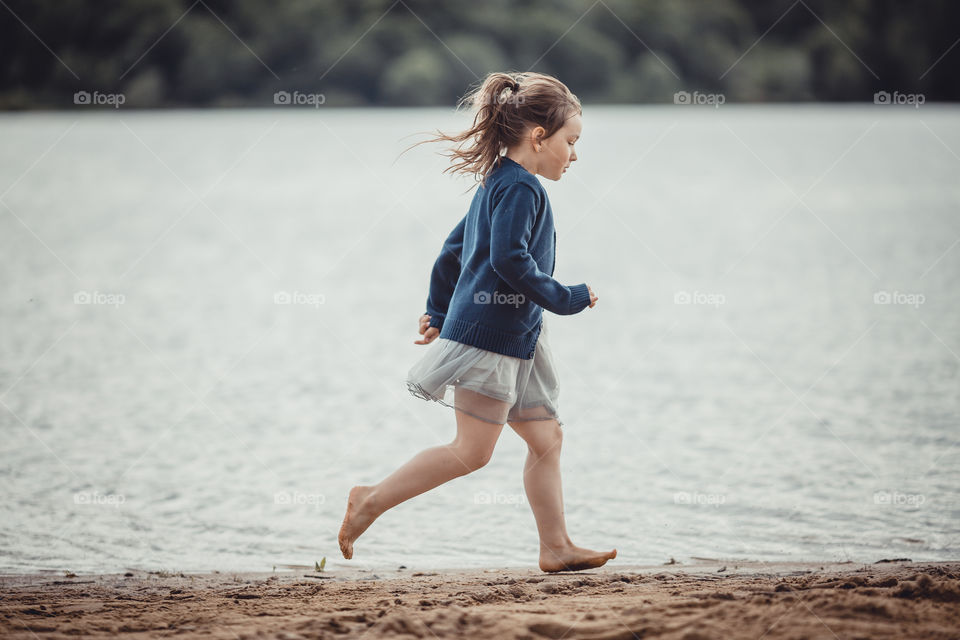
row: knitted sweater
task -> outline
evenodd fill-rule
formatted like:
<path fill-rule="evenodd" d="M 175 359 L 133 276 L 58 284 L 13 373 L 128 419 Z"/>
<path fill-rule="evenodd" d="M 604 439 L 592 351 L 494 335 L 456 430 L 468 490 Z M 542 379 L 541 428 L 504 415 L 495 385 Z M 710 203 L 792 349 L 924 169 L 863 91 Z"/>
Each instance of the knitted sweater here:
<path fill-rule="evenodd" d="M 576 314 L 590 305 L 587 283 L 566 286 L 554 279 L 556 233 L 551 207 L 545 190 L 537 178 L 518 163 L 502 155 L 500 161 L 487 177 L 485 186 L 478 187 L 467 213 L 446 239 L 432 270 L 426 308 L 431 326 L 441 328 L 440 337 L 509 356 L 525 359 L 533 358 L 541 327 L 543 309 L 562 315 Z"/>

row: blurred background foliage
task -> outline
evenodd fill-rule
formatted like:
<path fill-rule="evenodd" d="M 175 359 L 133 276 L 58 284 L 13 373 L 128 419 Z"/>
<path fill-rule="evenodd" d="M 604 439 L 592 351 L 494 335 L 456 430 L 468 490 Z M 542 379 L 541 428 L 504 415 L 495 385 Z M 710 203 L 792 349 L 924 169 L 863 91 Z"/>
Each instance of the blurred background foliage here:
<path fill-rule="evenodd" d="M 74 91 L 124 93 L 127 107 L 228 106 L 272 106 L 274 91 L 323 93 L 326 105 L 451 105 L 486 73 L 495 70 L 533 70 L 557 75 L 586 103 L 672 102 L 674 91 L 724 92 L 727 101 L 869 101 L 878 90 L 925 94 L 926 100 L 957 100 L 960 89 L 955 77 L 960 47 L 960 3 L 948 0 L 677 0 L 515 1 L 339 0 L 2 0 L 0 12 L 0 109 L 72 108 Z"/>

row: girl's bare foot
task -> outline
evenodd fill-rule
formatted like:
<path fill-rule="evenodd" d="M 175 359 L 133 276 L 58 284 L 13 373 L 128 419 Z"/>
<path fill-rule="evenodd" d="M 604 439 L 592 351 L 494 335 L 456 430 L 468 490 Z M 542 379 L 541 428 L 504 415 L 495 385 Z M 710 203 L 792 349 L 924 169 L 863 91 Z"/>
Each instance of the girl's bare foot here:
<path fill-rule="evenodd" d="M 369 486 L 356 486 L 351 489 L 348 498 L 348 503 L 346 513 L 338 535 L 338 540 L 341 551 L 345 559 L 351 559 L 353 554 L 353 543 L 370 525 L 379 516 L 368 498 L 374 487 Z"/>
<path fill-rule="evenodd" d="M 595 551 L 571 545 L 559 548 L 552 548 L 541 546 L 539 565 L 543 572 L 576 571 L 599 567 L 617 556 L 616 548 L 609 552 Z"/>

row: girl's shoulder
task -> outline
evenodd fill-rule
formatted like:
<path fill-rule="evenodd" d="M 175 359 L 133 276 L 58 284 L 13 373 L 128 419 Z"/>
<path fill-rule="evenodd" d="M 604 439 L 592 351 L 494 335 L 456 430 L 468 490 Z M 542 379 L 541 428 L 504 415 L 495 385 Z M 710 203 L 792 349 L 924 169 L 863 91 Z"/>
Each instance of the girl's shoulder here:
<path fill-rule="evenodd" d="M 527 186 L 539 197 L 546 198 L 546 192 L 543 186 L 536 176 L 514 161 L 502 155 L 500 161 L 488 175 L 486 180 L 487 186 L 494 194 L 498 195 L 513 185 L 519 183 Z"/>
<path fill-rule="evenodd" d="M 510 176 L 500 180 L 488 181 L 485 194 L 483 207 L 494 209 L 504 202 L 509 201 L 512 206 L 528 207 L 539 212 L 550 205 L 543 187 L 535 178 L 531 181 L 528 177 L 518 176 Z M 533 177 L 528 172 L 528 176 Z"/>

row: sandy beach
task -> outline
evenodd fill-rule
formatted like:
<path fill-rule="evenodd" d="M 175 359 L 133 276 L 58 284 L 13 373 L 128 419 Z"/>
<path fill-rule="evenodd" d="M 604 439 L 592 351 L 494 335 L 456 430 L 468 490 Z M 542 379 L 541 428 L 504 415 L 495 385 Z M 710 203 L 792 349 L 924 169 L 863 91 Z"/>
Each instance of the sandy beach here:
<path fill-rule="evenodd" d="M 906 561 L 819 564 L 722 563 L 705 561 L 694 565 L 676 564 L 652 567 L 607 566 L 586 572 L 546 574 L 535 568 L 427 571 L 404 567 L 377 573 L 362 570 L 317 572 L 305 567 L 265 573 L 208 573 L 132 572 L 110 575 L 7 575 L 0 577 L 2 588 L 0 635 L 5 638 L 134 637 L 277 638 L 438 638 L 597 639 L 664 638 L 690 640 L 713 638 L 960 638 L 960 563 L 915 563 Z"/>

